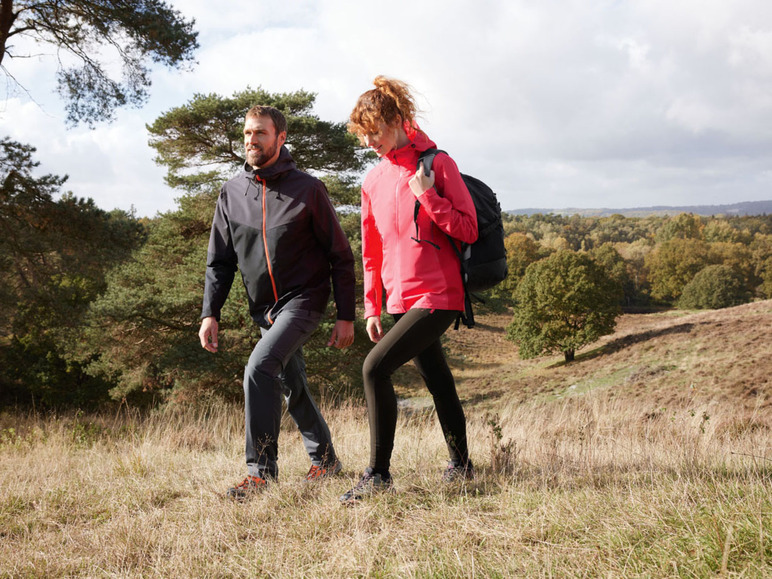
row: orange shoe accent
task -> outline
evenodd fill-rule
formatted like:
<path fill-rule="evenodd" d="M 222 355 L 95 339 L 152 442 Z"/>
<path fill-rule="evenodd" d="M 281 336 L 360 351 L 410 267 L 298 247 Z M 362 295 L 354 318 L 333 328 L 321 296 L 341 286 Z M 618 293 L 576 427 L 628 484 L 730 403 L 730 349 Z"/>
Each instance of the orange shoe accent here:
<path fill-rule="evenodd" d="M 241 500 L 246 498 L 251 494 L 261 491 L 267 487 L 267 481 L 260 477 L 249 475 L 240 483 L 231 488 L 228 489 L 227 496 L 234 499 Z"/>
<path fill-rule="evenodd" d="M 340 461 L 337 461 L 331 465 L 321 466 L 323 465 L 312 465 L 306 476 L 306 482 L 312 482 L 333 476 L 339 473 L 342 468 Z"/>

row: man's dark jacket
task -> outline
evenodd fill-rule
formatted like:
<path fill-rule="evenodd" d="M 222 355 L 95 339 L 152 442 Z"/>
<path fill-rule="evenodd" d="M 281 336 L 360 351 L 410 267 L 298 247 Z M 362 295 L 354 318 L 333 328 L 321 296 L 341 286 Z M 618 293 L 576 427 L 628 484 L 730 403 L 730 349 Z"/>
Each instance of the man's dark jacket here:
<path fill-rule="evenodd" d="M 322 182 L 297 168 L 288 150 L 283 145 L 276 163 L 266 168 L 255 170 L 247 163 L 241 172 L 222 187 L 215 211 L 208 250 L 202 317 L 214 316 L 219 322 L 221 309 L 229 293 L 236 271 L 240 269 L 248 297 L 251 316 L 258 324 L 267 327 L 282 310 L 301 309 L 323 313 L 329 298 L 331 277 L 338 319 L 353 321 L 355 316 L 355 279 L 353 254 Z"/>

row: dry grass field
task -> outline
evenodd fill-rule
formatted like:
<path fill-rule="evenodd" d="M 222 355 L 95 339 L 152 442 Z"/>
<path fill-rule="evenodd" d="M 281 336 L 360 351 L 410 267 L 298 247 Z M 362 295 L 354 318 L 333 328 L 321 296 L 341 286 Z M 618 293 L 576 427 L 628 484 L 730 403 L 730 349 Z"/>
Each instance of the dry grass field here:
<path fill-rule="evenodd" d="M 576 362 L 566 365 L 559 356 L 523 361 L 504 338 L 508 315 L 481 316 L 478 329 L 448 332 L 446 344 L 468 415 L 472 456 L 479 470 L 475 482 L 449 488 L 438 483 L 446 459 L 438 424 L 413 371 L 401 370 L 399 392 L 404 399 L 393 462 L 396 492 L 352 508 L 341 507 L 336 498 L 356 480 L 368 457 L 366 409 L 355 403 L 325 409 L 344 468 L 343 475 L 314 486 L 301 482 L 308 466 L 297 431 L 287 420 L 280 443 L 281 481 L 244 505 L 223 499 L 223 490 L 243 477 L 242 409 L 236 406 L 160 411 L 143 416 L 125 407 L 112 416 L 0 414 L 0 577 L 772 577 L 772 300 L 720 311 L 659 313 L 621 317 L 616 333 L 578 353 Z"/>

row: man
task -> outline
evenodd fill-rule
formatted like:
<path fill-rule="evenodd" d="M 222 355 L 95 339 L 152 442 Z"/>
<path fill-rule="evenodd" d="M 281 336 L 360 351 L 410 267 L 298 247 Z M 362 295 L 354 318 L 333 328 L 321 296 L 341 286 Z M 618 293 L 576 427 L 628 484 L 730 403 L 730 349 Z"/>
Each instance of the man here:
<path fill-rule="evenodd" d="M 250 314 L 261 329 L 261 335 L 247 363 L 244 374 L 247 476 L 243 482 L 228 490 L 228 496 L 241 500 L 278 477 L 277 456 L 281 414 L 281 393 L 285 396 L 289 412 L 299 428 L 312 465 L 305 479 L 312 481 L 337 473 L 342 468 L 333 448 L 329 429 L 308 389 L 302 347 L 319 324 L 329 298 L 331 277 L 338 318 L 327 345 L 345 349 L 354 342 L 355 280 L 353 254 L 321 181 L 299 170 L 286 147 L 287 123 L 281 112 L 272 107 L 256 106 L 247 112 L 244 128 L 246 163 L 239 175 L 225 183 L 218 198 L 209 241 L 201 326 L 199 336 L 202 347 L 213 353 L 218 349 L 218 324 L 221 312 L 238 268 L 247 291 Z"/>

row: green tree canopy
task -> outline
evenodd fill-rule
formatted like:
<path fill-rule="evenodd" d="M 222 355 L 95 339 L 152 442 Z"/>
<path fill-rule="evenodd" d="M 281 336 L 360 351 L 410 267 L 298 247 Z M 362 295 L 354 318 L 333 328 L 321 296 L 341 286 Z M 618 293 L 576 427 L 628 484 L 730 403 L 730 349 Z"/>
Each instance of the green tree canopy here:
<path fill-rule="evenodd" d="M 589 255 L 600 265 L 605 268 L 609 277 L 617 283 L 623 290 L 623 296 L 620 302 L 622 306 L 630 305 L 638 301 L 639 297 L 637 293 L 637 289 L 630 274 L 627 262 L 615 248 L 612 243 L 607 242 L 589 252 Z"/>
<path fill-rule="evenodd" d="M 758 269 L 762 282 L 758 289 L 761 296 L 767 299 L 772 299 L 772 257 L 768 257 L 765 261 L 758 265 Z"/>
<path fill-rule="evenodd" d="M 302 90 L 290 93 L 270 93 L 260 89 L 247 88 L 228 97 L 212 94 L 195 96 L 186 104 L 166 112 L 147 127 L 150 134 L 150 145 L 157 150 L 156 162 L 167 168 L 166 180 L 169 185 L 193 193 L 199 193 L 217 188 L 245 163 L 243 132 L 245 115 L 252 106 L 259 104 L 272 106 L 282 111 L 288 122 L 287 144 L 298 167 L 324 178 L 333 201 L 343 205 L 358 204 L 359 189 L 356 185 L 357 175 L 373 156 L 360 149 L 358 140 L 346 130 L 346 124 L 319 120 L 312 110 L 317 95 Z"/>
<path fill-rule="evenodd" d="M 117 400 L 142 391 L 155 396 L 176 388 L 181 397 L 193 399 L 216 389 L 230 397 L 240 391 L 240 379 L 249 342 L 257 339 L 256 325 L 249 323 L 242 284 L 234 284 L 232 294 L 223 311 L 222 351 L 213 357 L 197 345 L 200 307 L 203 293 L 203 272 L 206 261 L 207 240 L 217 194 L 212 194 L 181 197 L 178 210 L 163 215 L 148 224 L 148 240 L 132 256 L 131 260 L 110 272 L 107 291 L 91 305 L 78 350 L 72 352 L 73 358 L 86 365 L 91 375 L 109 380 L 113 385 L 111 395 Z"/>
<path fill-rule="evenodd" d="M 558 251 L 552 255 L 529 266 L 515 292 L 515 315 L 507 330 L 509 339 L 519 344 L 519 354 L 526 359 L 547 353 L 562 352 L 566 361 L 572 361 L 577 349 L 613 331 L 616 318 L 621 313 L 619 302 L 622 296 L 622 289 L 619 284 L 609 277 L 605 269 L 586 254 L 567 251 Z"/>
<path fill-rule="evenodd" d="M 724 218 L 717 219 L 713 217 L 705 226 L 703 232 L 705 241 L 712 242 L 720 242 L 749 244 L 752 238 L 752 234 L 747 229 L 743 229 L 738 226 L 742 223 L 736 225 Z"/>
<path fill-rule="evenodd" d="M 750 297 L 749 293 L 745 288 L 741 275 L 730 266 L 717 264 L 706 266 L 686 285 L 678 302 L 679 307 L 685 309 L 717 309 L 735 306 L 747 302 Z"/>
<path fill-rule="evenodd" d="M 0 143 L 0 296 L 0 377 L 1 391 L 8 396 L 11 392 L 20 401 L 27 401 L 32 397 L 39 402 L 54 405 L 66 400 L 78 402 L 87 387 L 106 387 L 88 382 L 80 367 L 66 362 L 65 355 L 91 301 L 105 289 L 105 272 L 141 242 L 144 230 L 134 218 L 120 211 L 107 213 L 97 208 L 91 200 L 78 199 L 68 193 L 59 195 L 66 178 L 49 175 L 35 177 L 32 170 L 39 164 L 32 159 L 35 148 L 4 139 Z"/>
<path fill-rule="evenodd" d="M 194 22 L 185 20 L 163 0 L 0 0 L 0 64 L 7 77 L 13 78 L 8 71 L 6 59 L 27 58 L 32 54 L 17 51 L 12 42 L 14 38 L 31 39 L 34 45 L 49 48 L 58 63 L 57 82 L 60 95 L 65 99 L 68 119 L 71 123 L 85 122 L 90 125 L 98 121 L 111 120 L 117 107 L 127 105 L 140 106 L 147 100 L 150 84 L 149 63 L 159 63 L 168 67 L 181 67 L 192 63 L 194 51 L 198 48 L 197 35 L 193 28 Z M 116 80 L 109 70 L 117 60 L 121 69 L 120 80 Z"/>
<path fill-rule="evenodd" d="M 654 250 L 646 256 L 645 262 L 649 280 L 651 284 L 651 294 L 654 299 L 669 302 L 675 301 L 679 298 L 684 287 L 701 269 L 710 264 L 709 245 L 702 240 L 692 239 L 673 238 L 656 246 Z"/>
<path fill-rule="evenodd" d="M 661 242 L 665 242 L 674 239 L 703 239 L 703 225 L 699 216 L 689 213 L 682 213 L 678 215 L 670 218 L 658 229 L 656 236 L 657 240 Z"/>
<path fill-rule="evenodd" d="M 507 254 L 507 265 L 508 271 L 507 278 L 502 282 L 502 287 L 510 293 L 513 292 L 524 275 L 527 268 L 530 264 L 539 260 L 543 255 L 539 244 L 530 237 L 523 233 L 516 232 L 507 236 L 504 241 Z"/>

